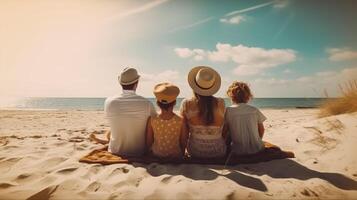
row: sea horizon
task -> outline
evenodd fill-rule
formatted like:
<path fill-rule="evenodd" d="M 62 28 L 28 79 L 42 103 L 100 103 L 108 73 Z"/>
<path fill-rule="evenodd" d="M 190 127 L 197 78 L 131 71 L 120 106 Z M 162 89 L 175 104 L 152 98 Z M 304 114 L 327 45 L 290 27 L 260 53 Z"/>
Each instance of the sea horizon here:
<path fill-rule="evenodd" d="M 24 109 L 30 109 L 71 110 L 103 110 L 106 97 L 23 97 L 0 102 L 0 109 L 15 109 L 19 110 Z M 292 97 L 258 97 L 253 99 L 248 103 L 259 108 L 271 108 L 280 109 L 287 108 L 315 108 L 319 106 L 322 102 L 328 99 L 334 99 L 332 98 L 306 97 L 300 97 L 296 98 Z M 179 109 L 179 108 L 184 97 L 179 97 L 175 106 L 175 110 Z M 150 101 L 156 106 L 156 101 L 154 97 L 145 97 Z M 230 106 L 232 101 L 228 98 L 224 98 L 226 106 Z"/>

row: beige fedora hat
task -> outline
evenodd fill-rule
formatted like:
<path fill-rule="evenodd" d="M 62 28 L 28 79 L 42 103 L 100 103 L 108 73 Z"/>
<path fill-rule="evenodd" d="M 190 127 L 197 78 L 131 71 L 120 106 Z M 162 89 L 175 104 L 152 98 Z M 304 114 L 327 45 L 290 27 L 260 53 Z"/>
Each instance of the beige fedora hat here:
<path fill-rule="evenodd" d="M 188 75 L 188 82 L 193 91 L 198 94 L 204 96 L 210 96 L 214 94 L 220 89 L 221 83 L 221 78 L 219 74 L 215 70 L 210 67 L 206 66 L 199 66 L 192 68 Z"/>
<path fill-rule="evenodd" d="M 119 77 L 118 78 L 120 84 L 123 85 L 130 85 L 136 82 L 137 82 L 140 77 L 138 74 L 137 70 L 133 68 L 125 68 L 121 73 Z"/>
<path fill-rule="evenodd" d="M 162 103 L 167 104 L 171 103 L 175 101 L 180 92 L 179 88 L 176 86 L 170 83 L 159 83 L 161 84 L 157 84 L 154 88 L 154 92 L 153 92 L 157 100 L 158 101 Z"/>

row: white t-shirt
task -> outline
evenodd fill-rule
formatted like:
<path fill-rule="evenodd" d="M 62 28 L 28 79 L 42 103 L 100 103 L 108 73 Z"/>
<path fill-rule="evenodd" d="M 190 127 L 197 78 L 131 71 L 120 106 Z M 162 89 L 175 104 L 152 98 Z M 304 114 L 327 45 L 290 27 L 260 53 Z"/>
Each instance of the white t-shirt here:
<path fill-rule="evenodd" d="M 250 105 L 243 103 L 235 104 L 231 106 L 226 108 L 225 121 L 226 125 L 228 125 L 229 129 L 229 134 L 231 135 L 232 141 L 231 148 L 232 146 L 232 152 L 238 155 L 253 154 L 258 152 L 262 150 L 264 146 L 263 142 L 259 135 L 258 127 L 258 123 L 261 123 L 267 119 L 260 111 L 260 110 Z"/>
<path fill-rule="evenodd" d="M 122 95 L 107 98 L 105 102 L 104 108 L 106 116 L 109 121 L 110 126 L 111 130 L 111 136 L 108 149 L 111 153 L 120 155 L 131 156 L 139 156 L 143 154 L 145 150 L 145 136 L 146 126 L 147 120 L 149 116 L 155 116 L 156 114 L 155 108 L 151 102 L 145 98 L 135 94 L 135 92 L 130 90 L 123 90 Z"/>

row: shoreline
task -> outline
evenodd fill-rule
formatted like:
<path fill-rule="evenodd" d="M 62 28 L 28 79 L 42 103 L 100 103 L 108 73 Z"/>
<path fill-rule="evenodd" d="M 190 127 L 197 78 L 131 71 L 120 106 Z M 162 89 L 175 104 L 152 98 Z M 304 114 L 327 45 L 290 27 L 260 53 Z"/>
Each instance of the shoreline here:
<path fill-rule="evenodd" d="M 0 110 L 10 110 L 39 109 L 70 110 L 103 110 L 104 106 L 105 98 L 39 98 L 28 98 L 26 99 L 22 99 L 10 101 L 4 101 L 0 100 Z M 317 107 L 322 104 L 322 102 L 326 100 L 326 98 L 254 98 L 249 104 L 261 109 L 286 109 L 303 108 L 310 107 L 308 108 Z M 179 109 L 183 98 L 178 98 L 174 109 Z M 230 106 L 232 102 L 229 98 L 223 98 L 225 102 L 226 106 Z M 156 106 L 156 102 L 155 98 L 146 98 L 151 102 Z"/>

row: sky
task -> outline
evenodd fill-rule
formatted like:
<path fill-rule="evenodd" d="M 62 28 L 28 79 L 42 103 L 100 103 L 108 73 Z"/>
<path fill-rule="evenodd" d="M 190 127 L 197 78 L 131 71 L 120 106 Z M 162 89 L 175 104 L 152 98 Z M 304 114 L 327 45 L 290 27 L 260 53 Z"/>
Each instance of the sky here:
<path fill-rule="evenodd" d="M 339 86 L 357 79 L 357 11 L 357 1 L 307 0 L 234 0 L 230 1 L 196 0 L 139 0 L 100 0 L 0 0 L 0 97 L 106 97 L 122 93 L 117 77 L 125 67 L 135 67 L 141 76 L 137 93 L 151 98 L 154 85 L 161 82 L 172 82 L 181 88 L 181 97 L 193 96 L 187 82 L 187 74 L 192 67 L 202 65 L 211 66 L 221 74 L 222 84 L 217 96 L 224 97 L 229 84 L 236 80 L 248 82 L 255 97 L 320 97 L 340 95 Z"/>

